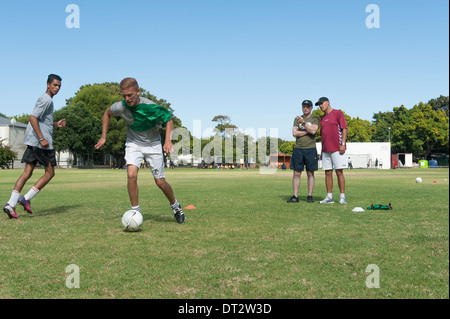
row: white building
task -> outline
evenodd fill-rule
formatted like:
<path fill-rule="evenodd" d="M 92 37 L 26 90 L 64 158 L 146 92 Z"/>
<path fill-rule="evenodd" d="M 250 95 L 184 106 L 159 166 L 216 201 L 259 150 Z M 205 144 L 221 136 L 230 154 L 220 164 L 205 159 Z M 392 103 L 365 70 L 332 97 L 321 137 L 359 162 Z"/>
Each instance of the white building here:
<path fill-rule="evenodd" d="M 2 141 L 3 145 L 9 145 L 13 151 L 17 153 L 17 159 L 13 163 L 13 168 L 18 169 L 23 169 L 26 165 L 20 162 L 27 147 L 27 146 L 23 144 L 23 141 L 27 125 L 23 123 L 17 122 L 4 117 L 0 117 L 0 141 Z M 68 168 L 72 167 L 73 157 L 72 153 L 66 152 L 57 152 L 56 155 L 58 166 L 64 168 Z"/>
<path fill-rule="evenodd" d="M 391 169 L 391 143 L 379 143 L 375 142 L 361 143 L 350 142 L 346 144 L 347 148 L 346 155 L 354 168 L 368 168 Z M 316 146 L 318 154 L 321 154 L 322 147 L 321 143 L 317 143 Z M 321 160 L 319 163 L 319 167 L 321 167 Z"/>
<path fill-rule="evenodd" d="M 20 162 L 26 149 L 26 146 L 22 143 L 26 131 L 27 125 L 7 118 L 0 117 L 0 140 L 3 143 L 1 144 L 10 146 L 13 151 L 17 153 L 17 159 L 13 163 L 13 168 L 23 168 L 26 166 Z"/>

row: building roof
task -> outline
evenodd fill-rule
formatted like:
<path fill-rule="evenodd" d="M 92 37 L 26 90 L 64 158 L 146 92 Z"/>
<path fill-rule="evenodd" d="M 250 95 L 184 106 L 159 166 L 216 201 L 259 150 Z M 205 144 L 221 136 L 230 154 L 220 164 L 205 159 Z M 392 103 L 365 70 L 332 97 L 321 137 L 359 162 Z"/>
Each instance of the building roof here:
<path fill-rule="evenodd" d="M 2 117 L 0 117 L 0 126 L 12 126 L 26 128 L 27 126 L 28 125 L 20 122 L 16 122 L 14 125 L 11 123 L 11 119 L 6 118 Z"/>

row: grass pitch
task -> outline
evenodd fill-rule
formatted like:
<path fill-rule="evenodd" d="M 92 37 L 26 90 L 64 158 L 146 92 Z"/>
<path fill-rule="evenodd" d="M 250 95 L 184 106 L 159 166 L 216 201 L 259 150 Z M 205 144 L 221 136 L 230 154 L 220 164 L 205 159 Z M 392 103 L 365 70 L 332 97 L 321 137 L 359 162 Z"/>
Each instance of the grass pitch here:
<path fill-rule="evenodd" d="M 196 210 L 185 210 L 186 223 L 181 225 L 176 222 L 164 196 L 154 183 L 150 171 L 141 171 L 139 176 L 140 202 L 144 219 L 143 230 L 135 233 L 123 232 L 120 216 L 129 208 L 125 171 L 121 170 L 60 170 L 53 180 L 32 202 L 33 215 L 28 215 L 18 206 L 19 220 L 9 220 L 5 214 L 0 215 L 0 298 L 275 298 L 449 298 L 449 169 L 391 170 L 349 170 L 345 172 L 347 205 L 321 205 L 317 203 L 326 195 L 323 170 L 316 171 L 315 204 L 306 203 L 306 174 L 301 179 L 300 203 L 285 203 L 292 194 L 291 172 L 280 171 L 270 175 L 259 174 L 258 170 L 215 170 L 179 169 L 166 172 L 166 176 L 182 206 L 194 205 Z M 0 195 L 2 206 L 8 199 L 21 170 L 0 170 Z M 379 267 L 380 288 L 368 289 L 366 267 L 374 264 Z M 67 288 L 66 281 L 70 275 L 65 268 L 73 263 L 79 267 L 79 288 Z M 392 204 L 392 211 L 371 211 L 366 209 L 370 204 Z M 26 193 L 43 171 L 38 169 L 25 188 Z M 334 197 L 339 198 L 337 183 L 334 175 Z M 352 212 L 353 207 L 363 207 L 366 212 Z M 417 176 L 423 177 L 423 184 L 414 183 Z"/>

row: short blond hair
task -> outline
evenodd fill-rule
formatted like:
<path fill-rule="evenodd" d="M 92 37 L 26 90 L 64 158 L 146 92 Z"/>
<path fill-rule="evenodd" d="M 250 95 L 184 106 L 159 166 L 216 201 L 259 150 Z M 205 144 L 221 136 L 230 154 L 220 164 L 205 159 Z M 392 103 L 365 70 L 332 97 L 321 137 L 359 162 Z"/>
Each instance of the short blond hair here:
<path fill-rule="evenodd" d="M 137 81 L 136 80 L 136 79 L 128 77 L 128 78 L 123 79 L 120 83 L 120 89 L 123 90 L 130 89 L 139 90 L 139 86 Z"/>

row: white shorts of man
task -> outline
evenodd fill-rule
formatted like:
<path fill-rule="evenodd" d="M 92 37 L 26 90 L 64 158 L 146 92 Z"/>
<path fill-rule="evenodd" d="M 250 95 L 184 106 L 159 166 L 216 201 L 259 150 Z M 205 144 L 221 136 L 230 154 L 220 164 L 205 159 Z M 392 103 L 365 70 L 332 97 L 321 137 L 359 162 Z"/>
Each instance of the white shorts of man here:
<path fill-rule="evenodd" d="M 323 152 L 322 155 L 322 166 L 323 170 L 327 170 L 346 169 L 348 168 L 348 157 L 345 153 L 341 155 L 339 151 L 335 151 L 337 152 Z"/>
<path fill-rule="evenodd" d="M 345 180 L 343 174 L 343 169 L 348 169 L 348 157 L 345 153 L 341 155 L 339 151 L 334 152 L 322 152 L 322 167 L 326 174 L 327 191 L 327 195 L 325 199 L 319 202 L 322 204 L 330 204 L 334 203 L 333 198 L 331 191 L 332 187 L 332 170 L 335 169 L 338 180 L 339 187 L 341 191 L 339 204 L 347 204 L 343 190 L 345 189 Z"/>
<path fill-rule="evenodd" d="M 153 146 L 145 147 L 141 147 L 131 144 L 133 145 L 127 145 L 126 150 L 125 159 L 127 165 L 134 165 L 140 168 L 143 160 L 149 164 L 152 173 L 154 178 L 158 179 L 165 178 L 164 167 L 164 158 L 161 144 Z"/>

